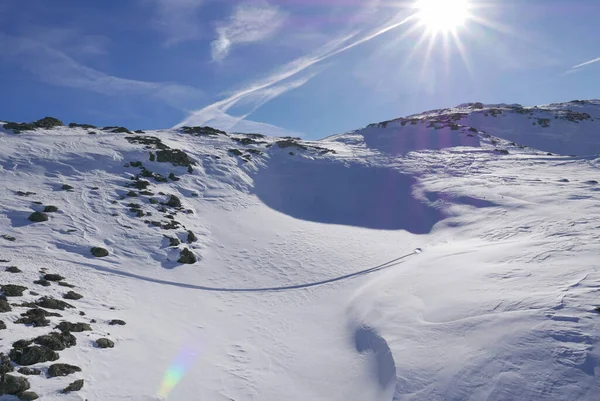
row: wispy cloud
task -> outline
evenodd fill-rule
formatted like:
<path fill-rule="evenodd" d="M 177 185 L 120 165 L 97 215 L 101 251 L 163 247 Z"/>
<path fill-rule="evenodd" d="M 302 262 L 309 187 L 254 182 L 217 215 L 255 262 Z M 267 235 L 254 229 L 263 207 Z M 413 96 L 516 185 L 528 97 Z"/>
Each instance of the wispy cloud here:
<path fill-rule="evenodd" d="M 600 58 L 597 58 L 592 60 L 573 66 L 572 69 L 576 69 L 579 68 L 592 64 L 599 62 L 600 62 Z"/>
<path fill-rule="evenodd" d="M 95 35 L 83 34 L 78 30 L 74 28 L 60 27 L 54 27 L 50 28 L 46 27 L 37 26 L 28 29 L 27 36 L 30 39 L 47 45 L 50 47 L 58 49 L 66 53 L 87 56 L 100 56 L 108 54 L 108 48 L 111 41 L 108 37 L 101 35 Z"/>
<path fill-rule="evenodd" d="M 233 46 L 239 44 L 244 44 L 262 41 L 274 35 L 283 25 L 288 14 L 276 6 L 271 5 L 266 2 L 261 2 L 257 3 L 245 3 L 237 5 L 232 16 L 227 21 L 220 24 L 217 28 L 217 33 L 218 37 L 211 43 L 213 60 L 218 61 L 223 60 L 228 54 Z"/>
<path fill-rule="evenodd" d="M 20 68 L 33 74 L 38 80 L 47 84 L 85 90 L 112 96 L 134 95 L 151 97 L 164 102 L 183 111 L 188 106 L 203 99 L 205 95 L 197 89 L 172 83 L 149 82 L 122 78 L 109 75 L 79 63 L 64 53 L 45 44 L 31 39 L 0 34 L 0 46 L 3 50 L 0 54 L 0 60 L 4 63 L 17 63 Z"/>
<path fill-rule="evenodd" d="M 195 40 L 202 36 L 202 25 L 199 19 L 199 11 L 206 1 L 202 0 L 153 0 L 155 9 L 155 25 L 167 38 L 166 44 L 171 45 L 190 40 Z"/>
<path fill-rule="evenodd" d="M 232 118 L 239 123 L 267 102 L 284 93 L 302 86 L 317 73 L 309 73 L 308 69 L 328 59 L 369 41 L 410 21 L 413 17 L 403 18 L 397 16 L 369 31 L 361 33 L 355 31 L 339 37 L 329 42 L 309 55 L 298 58 L 286 64 L 265 78 L 254 82 L 224 99 L 192 113 L 182 122 L 177 126 L 192 125 L 199 122 L 206 122 L 211 120 L 211 116 L 217 114 L 225 116 L 232 107 L 242 104 L 249 107 L 249 111 L 245 112 L 242 116 Z M 292 79 L 300 74 L 305 74 L 303 77 Z"/>

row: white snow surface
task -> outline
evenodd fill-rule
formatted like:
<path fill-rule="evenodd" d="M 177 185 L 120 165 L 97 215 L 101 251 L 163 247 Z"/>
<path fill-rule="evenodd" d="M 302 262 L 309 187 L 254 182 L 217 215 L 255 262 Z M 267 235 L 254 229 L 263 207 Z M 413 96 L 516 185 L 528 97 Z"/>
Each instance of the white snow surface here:
<path fill-rule="evenodd" d="M 92 322 L 93 332 L 74 333 L 79 344 L 60 352 L 59 362 L 77 365 L 83 370 L 67 377 L 45 378 L 49 362 L 32 366 L 45 370 L 41 376 L 28 376 L 32 389 L 44 400 L 171 400 L 260 401 L 523 400 L 599 400 L 600 388 L 600 315 L 593 310 L 600 305 L 600 184 L 600 100 L 524 108 L 513 105 L 464 105 L 374 125 L 320 141 L 295 141 L 305 148 L 279 146 L 281 138 L 257 138 L 258 143 L 240 144 L 243 134 L 192 136 L 175 129 L 132 134 L 66 127 L 21 132 L 0 129 L 0 233 L 16 240 L 0 239 L 0 282 L 27 286 L 24 297 L 9 297 L 10 302 L 34 301 L 44 294 L 60 298 L 69 288 L 33 284 L 42 269 L 63 275 L 84 296 L 47 327 L 31 327 L 14 323 L 27 308 L 17 306 L 0 316 L 8 328 L 0 331 L 0 351 L 8 353 L 14 341 L 49 333 L 59 321 Z M 194 162 L 193 170 L 149 160 L 148 148 L 126 140 L 136 135 L 159 137 L 168 147 L 185 151 Z M 138 159 L 150 171 L 166 176 L 172 172 L 181 180 L 160 183 L 148 178 L 153 196 L 126 197 L 127 185 L 140 168 L 123 166 Z M 171 193 L 181 198 L 183 208 L 174 217 L 183 227 L 169 231 L 143 221 L 169 221 L 149 199 L 165 202 Z M 60 208 L 46 222 L 32 223 L 26 217 L 48 204 Z M 179 249 L 190 248 L 199 260 L 193 265 L 178 264 Z M 82 391 L 61 395 L 60 390 L 79 377 L 86 381 Z M 113 349 L 96 349 L 93 340 L 105 336 L 116 342 Z M 180 381 L 167 393 L 159 389 L 169 373 Z M 135 217 L 127 205 L 138 202 L 151 216 Z M 110 256 L 96 259 L 89 251 L 94 245 L 109 249 Z M 261 151 L 243 159 L 229 149 Z M 177 236 L 183 244 L 172 248 L 164 235 Z M 199 241 L 186 245 L 187 229 L 195 233 Z M 126 326 L 108 326 L 110 319 L 123 319 Z M 3 272 L 5 266 L 18 266 L 23 273 Z M 72 192 L 60 189 L 63 183 L 73 186 Z"/>

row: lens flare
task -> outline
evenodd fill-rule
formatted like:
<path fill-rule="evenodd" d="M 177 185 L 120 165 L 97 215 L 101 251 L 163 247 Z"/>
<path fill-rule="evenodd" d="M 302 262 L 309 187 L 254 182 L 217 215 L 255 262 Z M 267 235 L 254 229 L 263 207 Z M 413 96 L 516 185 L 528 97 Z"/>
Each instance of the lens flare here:
<path fill-rule="evenodd" d="M 166 372 L 160 387 L 158 394 L 161 398 L 167 399 L 170 393 L 179 383 L 182 380 L 186 373 L 191 367 L 198 356 L 198 352 L 193 349 L 187 347 L 182 349 Z"/>

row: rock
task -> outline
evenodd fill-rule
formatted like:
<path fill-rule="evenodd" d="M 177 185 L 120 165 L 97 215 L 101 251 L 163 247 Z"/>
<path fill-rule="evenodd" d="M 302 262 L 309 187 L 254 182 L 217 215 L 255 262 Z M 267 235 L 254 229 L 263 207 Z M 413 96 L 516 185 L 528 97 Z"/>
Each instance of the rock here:
<path fill-rule="evenodd" d="M 95 247 L 91 248 L 91 253 L 96 257 L 105 257 L 109 255 L 108 249 L 107 251 L 106 249 L 99 247 Z"/>
<path fill-rule="evenodd" d="M 61 317 L 61 315 L 57 313 L 52 313 L 40 308 L 36 308 L 30 309 L 24 313 L 21 314 L 22 318 L 18 319 L 15 323 L 24 324 L 30 324 L 36 327 L 40 327 L 49 326 L 50 321 L 45 318 L 50 316 L 55 317 Z"/>
<path fill-rule="evenodd" d="M 48 280 L 44 279 L 40 279 L 35 281 L 34 280 L 34 284 L 43 285 L 41 286 L 46 286 L 46 287 L 51 285 L 51 284 Z"/>
<path fill-rule="evenodd" d="M 41 374 L 41 370 L 34 368 L 24 367 L 22 367 L 18 369 L 18 373 L 25 375 L 39 375 Z"/>
<path fill-rule="evenodd" d="M 4 353 L 0 353 L 0 376 L 4 375 L 7 373 L 14 371 L 14 368 L 9 357 L 5 354 Z"/>
<path fill-rule="evenodd" d="M 80 316 L 85 316 L 86 315 L 85 312 L 81 311 L 79 313 Z"/>
<path fill-rule="evenodd" d="M 16 266 L 10 266 L 5 269 L 6 272 L 13 273 L 21 273 L 22 271 Z"/>
<path fill-rule="evenodd" d="M 34 341 L 36 344 L 44 346 L 54 351 L 61 351 L 65 349 L 76 345 L 76 338 L 71 333 L 67 332 L 52 332 L 48 334 L 40 336 L 34 339 Z"/>
<path fill-rule="evenodd" d="M 10 305 L 7 300 L 0 299 L 0 313 L 10 312 L 12 309 Z"/>
<path fill-rule="evenodd" d="M 34 342 L 31 340 L 20 339 L 22 340 L 17 340 L 17 341 L 13 343 L 13 348 L 22 349 L 27 347 L 31 345 Z"/>
<path fill-rule="evenodd" d="M 29 291 L 29 294 L 33 296 L 39 296 L 39 293 L 38 293 L 34 291 Z"/>
<path fill-rule="evenodd" d="M 63 301 L 50 297 L 45 296 L 41 298 L 35 302 L 36 304 L 37 305 L 43 308 L 51 309 L 64 310 L 68 308 L 73 308 L 75 307 Z"/>
<path fill-rule="evenodd" d="M 20 365 L 26 366 L 33 365 L 39 363 L 51 361 L 55 361 L 59 359 L 58 353 L 45 347 L 39 346 L 29 346 L 24 348 L 13 348 L 10 352 L 9 356 L 12 361 Z"/>
<path fill-rule="evenodd" d="M 7 374 L 4 378 L 4 381 L 0 382 L 0 394 L 15 395 L 22 393 L 30 388 L 30 385 L 27 379 L 23 377 L 10 375 Z"/>
<path fill-rule="evenodd" d="M 172 207 L 180 207 L 182 206 L 181 201 L 178 197 L 174 195 L 170 195 L 169 201 L 166 204 L 167 206 Z"/>
<path fill-rule="evenodd" d="M 169 241 L 169 246 L 174 247 L 178 246 L 181 243 L 179 239 L 178 238 L 168 237 L 170 236 L 165 236 Z"/>
<path fill-rule="evenodd" d="M 38 399 L 39 397 L 37 393 L 30 391 L 27 391 L 17 394 L 18 398 L 23 401 L 30 401 Z"/>
<path fill-rule="evenodd" d="M 5 296 L 10 297 L 22 296 L 24 291 L 28 288 L 26 287 L 18 285 L 8 284 L 2 286 L 2 290 Z"/>
<path fill-rule="evenodd" d="M 2 238 L 8 241 L 12 242 L 16 241 L 16 237 L 15 237 L 8 235 L 4 234 L 0 236 L 2 237 Z"/>
<path fill-rule="evenodd" d="M 45 213 L 51 213 L 58 212 L 58 208 L 55 206 L 50 205 L 45 207 L 43 211 Z"/>
<path fill-rule="evenodd" d="M 192 243 L 197 241 L 198 239 L 196 235 L 190 230 L 188 230 L 187 241 L 188 243 Z"/>
<path fill-rule="evenodd" d="M 75 188 L 67 184 L 63 184 L 61 187 L 61 189 L 69 191 L 74 189 Z"/>
<path fill-rule="evenodd" d="M 81 372 L 81 368 L 73 365 L 66 364 L 60 363 L 56 363 L 58 364 L 53 364 L 49 367 L 47 372 L 49 377 L 53 377 L 66 376 L 77 372 Z"/>
<path fill-rule="evenodd" d="M 43 278 L 45 279 L 45 280 L 58 282 L 59 281 L 64 280 L 64 277 L 58 274 L 45 274 Z"/>
<path fill-rule="evenodd" d="M 178 149 L 166 149 L 162 150 L 158 150 L 156 153 L 156 160 L 159 162 L 169 162 L 175 166 L 190 166 L 192 162 L 189 157 L 186 153 Z"/>
<path fill-rule="evenodd" d="M 44 213 L 36 211 L 37 212 L 33 212 L 28 218 L 30 221 L 35 222 L 41 222 L 48 221 L 48 215 Z"/>
<path fill-rule="evenodd" d="M 63 295 L 63 298 L 71 300 L 78 300 L 84 297 L 80 294 L 73 291 L 70 291 Z"/>
<path fill-rule="evenodd" d="M 126 325 L 126 322 L 122 320 L 118 319 L 114 319 L 108 322 L 109 325 Z"/>
<path fill-rule="evenodd" d="M 67 393 L 81 390 L 84 384 L 84 380 L 82 379 L 78 379 L 80 380 L 77 380 L 68 385 L 63 391 L 62 389 L 62 393 Z"/>
<path fill-rule="evenodd" d="M 60 323 L 55 327 L 58 329 L 62 332 L 77 332 L 90 331 L 92 330 L 91 326 L 87 323 L 82 323 L 80 322 L 76 323 L 66 322 L 64 321 Z"/>
<path fill-rule="evenodd" d="M 62 281 L 61 281 L 57 283 L 59 284 L 57 285 L 70 288 L 74 288 L 75 286 L 66 282 Z"/>
<path fill-rule="evenodd" d="M 194 255 L 189 249 L 185 248 L 181 250 L 180 254 L 180 258 L 178 259 L 178 263 L 187 264 L 192 264 L 196 263 L 197 259 L 195 255 Z"/>
<path fill-rule="evenodd" d="M 147 189 L 150 184 L 150 182 L 145 180 L 136 180 L 135 182 L 130 185 L 130 186 L 135 188 L 139 190 L 143 190 Z"/>
<path fill-rule="evenodd" d="M 114 343 L 113 341 L 106 338 L 101 338 L 96 340 L 96 344 L 98 348 L 112 348 L 114 347 Z"/>
<path fill-rule="evenodd" d="M 0 330 L 3 330 L 7 328 L 6 324 L 1 320 L 0 321 Z"/>

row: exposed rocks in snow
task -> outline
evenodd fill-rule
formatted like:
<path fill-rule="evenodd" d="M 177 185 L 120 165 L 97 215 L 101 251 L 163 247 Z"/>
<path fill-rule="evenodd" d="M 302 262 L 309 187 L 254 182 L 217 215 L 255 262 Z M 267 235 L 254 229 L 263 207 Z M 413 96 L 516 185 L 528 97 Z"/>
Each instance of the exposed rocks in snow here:
<path fill-rule="evenodd" d="M 96 129 L 97 127 L 93 125 L 87 124 L 81 124 L 72 122 L 67 125 L 71 128 L 77 128 L 92 129 Z"/>
<path fill-rule="evenodd" d="M 57 282 L 65 279 L 66 278 L 58 274 L 54 274 L 50 273 L 44 275 L 43 278 L 44 279 L 48 281 L 52 281 Z"/>
<path fill-rule="evenodd" d="M 27 290 L 27 287 L 11 284 L 6 284 L 1 287 L 3 294 L 7 297 L 15 297 L 22 296 L 24 291 Z"/>
<path fill-rule="evenodd" d="M 11 273 L 21 273 L 22 271 L 16 266 L 10 266 L 6 268 L 5 271 Z"/>
<path fill-rule="evenodd" d="M 51 213 L 58 212 L 58 207 L 50 205 L 46 206 L 45 207 L 43 210 L 44 213 Z"/>
<path fill-rule="evenodd" d="M 113 133 L 122 133 L 131 134 L 131 131 L 128 129 L 124 127 L 116 126 L 109 126 L 101 128 L 103 131 L 107 131 Z"/>
<path fill-rule="evenodd" d="M 34 130 L 39 128 L 44 129 L 49 129 L 57 127 L 64 126 L 63 122 L 55 118 L 51 117 L 46 117 L 31 123 L 21 123 L 9 122 L 3 125 L 3 129 L 11 130 L 17 134 L 23 131 L 27 131 Z"/>
<path fill-rule="evenodd" d="M 110 321 L 107 323 L 110 325 L 126 325 L 126 322 L 122 320 L 118 319 L 114 319 Z"/>
<path fill-rule="evenodd" d="M 187 248 L 185 248 L 181 250 L 180 254 L 180 258 L 178 259 L 178 263 L 187 264 L 192 264 L 196 263 L 197 259 L 193 252 L 192 252 Z"/>
<path fill-rule="evenodd" d="M 23 377 L 6 374 L 7 375 L 2 375 L 3 379 L 0 383 L 0 395 L 14 395 L 18 396 L 23 393 L 31 387 L 27 379 Z"/>
<path fill-rule="evenodd" d="M 10 312 L 12 309 L 10 305 L 4 296 L 0 296 L 0 313 Z M 3 297 L 4 299 L 1 298 Z"/>
<path fill-rule="evenodd" d="M 114 347 L 114 343 L 112 340 L 105 338 L 100 338 L 96 340 L 96 344 L 98 348 L 112 348 Z"/>
<path fill-rule="evenodd" d="M 35 212 L 34 212 L 27 218 L 31 221 L 34 222 L 44 222 L 49 220 L 47 219 L 49 219 L 47 214 L 37 211 Z"/>
<path fill-rule="evenodd" d="M 108 249 L 107 251 L 106 249 L 99 247 L 92 247 L 91 250 L 92 255 L 96 257 L 105 257 L 109 255 Z"/>
<path fill-rule="evenodd" d="M 39 398 L 38 394 L 32 391 L 27 391 L 17 394 L 18 398 L 22 401 L 31 401 L 35 400 Z"/>
<path fill-rule="evenodd" d="M 171 247 L 175 247 L 181 244 L 181 241 L 177 238 L 166 236 L 165 237 L 169 242 L 169 246 Z"/>
<path fill-rule="evenodd" d="M 79 379 L 69 384 L 66 388 L 62 390 L 62 393 L 68 393 L 78 391 L 82 389 L 84 384 L 84 380 L 83 379 Z"/>
<path fill-rule="evenodd" d="M 47 371 L 48 377 L 53 378 L 51 377 L 67 376 L 74 373 L 81 372 L 81 368 L 78 367 L 78 366 L 62 363 L 51 364 Z"/>
<path fill-rule="evenodd" d="M 36 364 L 44 362 L 55 361 L 59 359 L 59 354 L 54 351 L 42 346 L 28 346 L 23 348 L 14 348 L 10 351 L 9 355 L 11 360 L 16 363 L 20 365 L 27 366 Z"/>
<path fill-rule="evenodd" d="M 12 242 L 16 241 L 16 238 L 12 236 L 5 234 L 4 234 L 0 236 L 2 237 L 2 238 L 8 241 Z"/>
<path fill-rule="evenodd" d="M 73 308 L 75 307 L 61 300 L 56 299 L 49 296 L 44 296 L 36 301 L 35 304 L 43 308 L 51 309 L 64 310 L 69 308 Z"/>
<path fill-rule="evenodd" d="M 229 135 L 225 131 L 219 130 L 211 127 L 205 126 L 204 127 L 196 126 L 191 127 L 189 126 L 184 126 L 180 129 L 182 133 L 195 136 L 217 136 L 221 135 L 225 136 Z"/>
<path fill-rule="evenodd" d="M 190 230 L 188 230 L 187 233 L 187 242 L 190 243 L 197 242 L 198 240 L 197 236 Z"/>
<path fill-rule="evenodd" d="M 16 320 L 15 323 L 22 324 L 30 324 L 36 327 L 41 327 L 48 326 L 50 322 L 46 317 L 61 317 L 61 315 L 57 313 L 53 313 L 40 308 L 33 308 L 21 314 L 22 317 Z"/>
<path fill-rule="evenodd" d="M 79 322 L 77 323 L 73 323 L 64 321 L 59 323 L 56 327 L 58 329 L 62 332 L 77 332 L 90 331 L 92 330 L 91 326 L 87 323 Z"/>
<path fill-rule="evenodd" d="M 80 294 L 73 291 L 70 291 L 63 295 L 63 298 L 71 300 L 78 300 L 84 297 Z"/>
<path fill-rule="evenodd" d="M 15 192 L 16 195 L 19 196 L 28 197 L 26 196 L 36 195 L 36 193 L 35 192 L 25 191 L 20 191 L 20 190 Z"/>
<path fill-rule="evenodd" d="M 20 374 L 32 376 L 30 375 L 39 375 L 41 374 L 41 370 L 34 368 L 26 367 L 22 367 L 18 369 L 18 371 Z"/>
<path fill-rule="evenodd" d="M 170 195 L 169 199 L 166 203 L 167 206 L 177 208 L 182 206 L 181 200 L 176 196 L 174 195 Z"/>
<path fill-rule="evenodd" d="M 76 345 L 76 339 L 73 335 L 68 332 L 51 332 L 51 333 L 37 337 L 32 341 L 35 343 L 46 347 L 52 350 L 56 351 L 60 351 L 65 349 Z"/>

